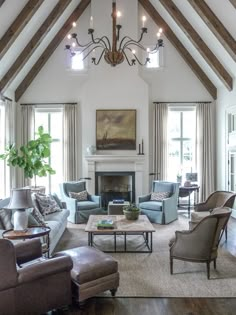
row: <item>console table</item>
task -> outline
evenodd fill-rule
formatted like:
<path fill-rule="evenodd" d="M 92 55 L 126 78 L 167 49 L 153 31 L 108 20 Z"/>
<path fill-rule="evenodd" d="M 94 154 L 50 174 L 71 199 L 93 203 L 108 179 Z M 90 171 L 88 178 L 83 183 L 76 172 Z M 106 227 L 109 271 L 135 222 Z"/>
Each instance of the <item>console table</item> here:
<path fill-rule="evenodd" d="M 190 200 L 190 196 L 192 192 L 196 193 L 195 200 L 197 201 L 194 203 L 198 203 L 199 201 L 199 192 L 200 186 L 196 185 L 192 186 L 188 186 L 190 187 L 183 186 L 180 186 L 179 189 L 179 197 L 181 197 L 181 198 L 186 197 L 188 197 L 188 217 L 190 217 L 190 207 L 191 205 Z M 179 198 L 178 199 L 178 206 L 180 206 L 179 202 Z"/>

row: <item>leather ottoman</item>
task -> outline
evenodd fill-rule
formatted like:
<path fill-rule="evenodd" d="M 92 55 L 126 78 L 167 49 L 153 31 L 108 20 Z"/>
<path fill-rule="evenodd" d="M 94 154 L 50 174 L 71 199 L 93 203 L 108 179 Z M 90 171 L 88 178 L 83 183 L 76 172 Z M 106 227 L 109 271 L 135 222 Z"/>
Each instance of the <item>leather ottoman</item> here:
<path fill-rule="evenodd" d="M 89 298 L 94 296 L 107 290 L 111 291 L 112 296 L 114 296 L 116 292 L 119 285 L 119 280 L 118 263 L 114 260 L 112 256 L 106 254 L 99 250 L 92 247 L 85 246 L 59 252 L 55 256 L 63 254 L 69 255 L 73 261 L 73 267 L 71 271 L 72 286 L 73 294 L 78 302 L 81 302 Z"/>

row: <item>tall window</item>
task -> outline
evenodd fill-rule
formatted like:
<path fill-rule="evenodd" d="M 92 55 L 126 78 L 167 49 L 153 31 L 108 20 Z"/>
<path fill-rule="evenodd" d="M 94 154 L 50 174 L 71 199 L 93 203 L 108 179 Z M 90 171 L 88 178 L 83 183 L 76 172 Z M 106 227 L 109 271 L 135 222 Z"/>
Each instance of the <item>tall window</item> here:
<path fill-rule="evenodd" d="M 46 177 L 37 177 L 37 185 L 41 185 L 46 187 L 46 192 L 59 192 L 59 183 L 63 181 L 63 127 L 62 129 L 63 123 L 63 113 L 61 109 L 45 109 L 37 108 L 35 111 L 35 130 L 36 132 L 39 126 L 43 126 L 45 132 L 49 133 L 53 139 L 51 146 L 51 155 L 48 161 L 50 165 L 57 173 L 53 175 L 49 175 Z"/>
<path fill-rule="evenodd" d="M 191 107 L 185 108 L 178 108 L 169 108 L 168 119 L 168 176 L 169 180 L 176 181 L 178 176 L 182 176 L 182 182 L 184 182 L 186 178 L 186 173 L 196 172 L 195 145 L 196 119 L 196 113 L 195 108 Z"/>
<path fill-rule="evenodd" d="M 5 108 L 1 100 L 0 102 L 0 153 L 3 153 L 5 149 Z M 0 198 L 2 198 L 6 196 L 6 162 L 2 160 L 0 160 Z"/>

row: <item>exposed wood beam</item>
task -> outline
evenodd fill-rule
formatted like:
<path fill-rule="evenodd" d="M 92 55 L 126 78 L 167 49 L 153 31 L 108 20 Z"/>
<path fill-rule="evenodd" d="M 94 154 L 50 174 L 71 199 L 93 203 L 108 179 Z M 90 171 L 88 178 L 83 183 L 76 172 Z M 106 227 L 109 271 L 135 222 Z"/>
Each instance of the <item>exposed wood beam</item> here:
<path fill-rule="evenodd" d="M 205 43 L 192 26 L 173 2 L 172 0 L 159 0 L 160 2 L 168 12 L 178 25 L 198 51 L 208 64 L 228 90 L 231 91 L 233 86 L 233 79 L 224 67 Z"/>
<path fill-rule="evenodd" d="M 72 26 L 72 22 L 77 21 L 79 17 L 80 17 L 87 7 L 90 4 L 91 0 L 81 0 L 79 4 L 64 24 L 47 47 L 34 65 L 24 79 L 17 88 L 15 92 L 15 100 L 18 101 L 32 82 L 37 75 L 48 60 L 58 46 L 68 33 Z"/>
<path fill-rule="evenodd" d="M 234 60 L 235 62 L 236 60 L 236 43 L 234 39 L 221 22 L 212 11 L 204 0 L 188 0 L 188 1 L 195 10 L 210 29 L 223 46 Z"/>
<path fill-rule="evenodd" d="M 236 0 L 230 0 L 231 4 L 236 8 Z"/>
<path fill-rule="evenodd" d="M 148 1 L 150 0 L 139 0 L 139 2 L 157 25 L 162 27 L 165 35 L 171 43 L 177 50 L 182 57 L 192 70 L 205 87 L 211 96 L 215 99 L 217 98 L 217 90 L 213 83 L 210 80 L 190 54 L 177 37 L 169 26 L 156 10 L 154 6 Z"/>
<path fill-rule="evenodd" d="M 22 30 L 26 25 L 37 10 L 40 6 L 44 0 L 29 0 L 28 2 L 22 10 L 8 29 L 0 40 L 0 59 L 3 57 Z"/>
<path fill-rule="evenodd" d="M 31 56 L 40 44 L 46 35 L 51 29 L 60 16 L 71 1 L 72 0 L 60 0 L 56 5 L 44 22 L 38 30 L 31 39 L 27 45 L 7 72 L 4 76 L 0 82 L 0 91 L 4 92 L 6 89 L 25 65 L 27 61 Z"/>
<path fill-rule="evenodd" d="M 0 8 L 2 5 L 5 1 L 6 0 L 0 0 Z"/>

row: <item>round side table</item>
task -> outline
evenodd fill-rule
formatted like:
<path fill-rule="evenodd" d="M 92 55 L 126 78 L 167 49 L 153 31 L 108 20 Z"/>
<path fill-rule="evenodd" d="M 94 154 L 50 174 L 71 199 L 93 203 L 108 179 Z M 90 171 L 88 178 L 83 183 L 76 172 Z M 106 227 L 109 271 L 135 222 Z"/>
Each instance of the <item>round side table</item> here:
<path fill-rule="evenodd" d="M 49 258 L 49 251 L 50 247 L 49 234 L 51 230 L 49 227 L 37 226 L 34 227 L 30 227 L 26 229 L 28 230 L 22 231 L 16 231 L 12 229 L 4 231 L 2 234 L 2 237 L 11 240 L 23 240 L 35 238 L 39 237 L 46 236 L 46 248 L 43 248 L 43 253 L 46 253 Z"/>

